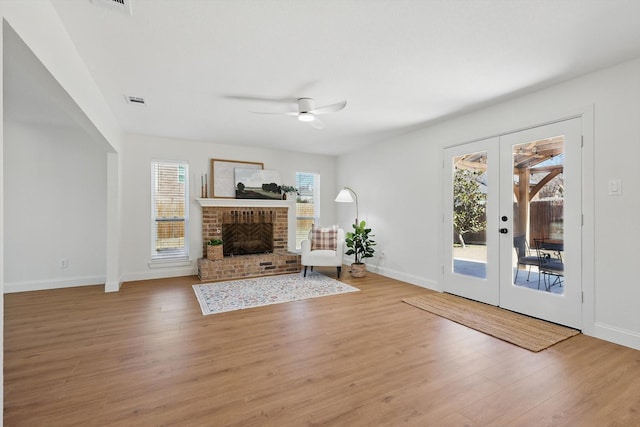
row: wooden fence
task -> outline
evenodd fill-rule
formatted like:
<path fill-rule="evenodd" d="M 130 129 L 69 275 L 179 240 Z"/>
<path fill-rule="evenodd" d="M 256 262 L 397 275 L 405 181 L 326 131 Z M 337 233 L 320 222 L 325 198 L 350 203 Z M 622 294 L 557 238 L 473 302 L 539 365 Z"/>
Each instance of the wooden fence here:
<path fill-rule="evenodd" d="M 564 199 L 548 200 L 534 201 L 530 202 L 530 216 L 529 220 L 530 226 L 528 242 L 532 242 L 536 239 L 552 239 L 563 240 L 563 219 Z M 475 233 L 467 233 L 464 237 L 466 243 L 471 244 L 486 244 L 486 230 Z M 514 204 L 514 225 L 518 224 L 519 219 L 517 205 Z M 454 232 L 453 239 L 454 243 L 459 243 L 457 236 Z M 514 230 L 520 227 L 514 226 Z"/>

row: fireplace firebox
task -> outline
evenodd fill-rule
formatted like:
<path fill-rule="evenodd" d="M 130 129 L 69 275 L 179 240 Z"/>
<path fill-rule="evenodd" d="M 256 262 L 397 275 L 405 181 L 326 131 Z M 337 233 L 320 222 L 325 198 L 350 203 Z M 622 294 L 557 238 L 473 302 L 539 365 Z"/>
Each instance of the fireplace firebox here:
<path fill-rule="evenodd" d="M 201 281 L 215 281 L 301 272 L 300 254 L 288 252 L 288 236 L 289 206 L 287 201 L 241 201 L 221 199 L 199 199 L 202 209 L 202 228 L 203 254 L 206 253 L 207 242 L 212 239 L 223 239 L 225 255 L 221 260 L 211 260 L 203 257 L 198 260 L 198 275 Z M 237 243 L 236 237 L 239 237 L 241 243 Z M 232 225 L 231 232 L 228 225 Z"/>
<path fill-rule="evenodd" d="M 232 223 L 232 224 L 222 224 L 222 238 L 224 242 L 224 256 L 255 254 L 265 254 L 273 252 L 273 223 L 246 223 L 240 224 Z"/>

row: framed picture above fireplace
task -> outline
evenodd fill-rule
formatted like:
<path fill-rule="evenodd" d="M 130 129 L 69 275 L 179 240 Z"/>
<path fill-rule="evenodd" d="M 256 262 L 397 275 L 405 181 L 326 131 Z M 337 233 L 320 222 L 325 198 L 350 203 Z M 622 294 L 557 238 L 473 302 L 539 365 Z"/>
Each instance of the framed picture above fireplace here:
<path fill-rule="evenodd" d="M 234 171 L 236 168 L 251 169 L 263 169 L 264 167 L 263 163 L 255 162 L 250 162 L 230 160 L 216 159 L 211 159 L 211 187 L 212 191 L 211 196 L 214 198 L 236 198 L 235 191 Z"/>
<path fill-rule="evenodd" d="M 263 170 L 235 168 L 235 194 L 237 199 L 282 199 L 280 188 L 281 184 L 279 172 L 275 170 Z"/>

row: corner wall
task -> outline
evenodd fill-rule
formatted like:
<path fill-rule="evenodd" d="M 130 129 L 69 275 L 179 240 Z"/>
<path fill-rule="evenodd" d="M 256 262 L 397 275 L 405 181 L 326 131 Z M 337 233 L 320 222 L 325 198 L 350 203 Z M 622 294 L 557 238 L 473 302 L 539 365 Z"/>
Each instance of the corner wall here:
<path fill-rule="evenodd" d="M 4 122 L 4 180 L 5 222 L 12 225 L 5 230 L 3 239 L 6 250 L 5 259 L 5 292 L 13 292 L 105 283 L 105 251 L 104 238 L 106 231 L 106 154 L 104 147 L 89 140 L 85 132 L 79 129 Z M 67 262 L 66 268 L 59 265 L 62 259 Z"/>

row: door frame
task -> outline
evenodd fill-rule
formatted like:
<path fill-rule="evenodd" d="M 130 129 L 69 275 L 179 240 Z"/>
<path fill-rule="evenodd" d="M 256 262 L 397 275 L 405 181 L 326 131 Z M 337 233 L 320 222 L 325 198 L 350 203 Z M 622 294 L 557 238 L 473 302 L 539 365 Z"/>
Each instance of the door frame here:
<path fill-rule="evenodd" d="M 581 107 L 559 111 L 543 106 L 532 112 L 527 110 L 527 118 L 498 129 L 494 128 L 488 132 L 480 130 L 476 133 L 485 133 L 485 137 L 454 141 L 442 144 L 439 153 L 440 157 L 439 162 L 443 166 L 445 149 L 478 141 L 505 135 L 574 118 L 580 118 L 582 122 L 582 224 L 581 232 L 582 246 L 581 278 L 582 282 L 582 298 L 581 331 L 587 335 L 595 335 L 597 326 L 595 320 L 595 146 L 595 131 L 594 127 L 595 105 L 591 104 Z M 439 268 L 436 291 L 444 292 L 444 268 L 445 262 L 444 233 L 449 231 L 444 228 L 445 213 L 449 207 L 444 205 L 444 197 L 440 197 L 440 213 L 438 222 L 439 234 L 438 242 Z M 442 173 L 440 173 L 441 187 L 443 186 Z"/>

